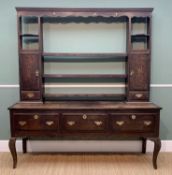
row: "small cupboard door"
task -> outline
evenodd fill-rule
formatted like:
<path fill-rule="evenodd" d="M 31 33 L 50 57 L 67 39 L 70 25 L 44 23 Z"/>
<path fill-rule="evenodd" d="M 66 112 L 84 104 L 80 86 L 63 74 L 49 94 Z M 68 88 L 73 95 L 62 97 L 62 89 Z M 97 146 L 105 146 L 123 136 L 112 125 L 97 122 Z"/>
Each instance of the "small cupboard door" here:
<path fill-rule="evenodd" d="M 140 54 L 130 54 L 129 59 L 129 91 L 148 91 L 149 89 L 149 83 L 150 65 L 150 61 L 149 54 L 144 54 L 138 53 Z"/>
<path fill-rule="evenodd" d="M 28 54 L 20 54 L 20 76 L 21 90 L 32 90 L 30 91 L 39 90 L 40 88 L 40 68 L 39 64 L 40 58 L 39 54 L 30 54 L 26 53 Z"/>

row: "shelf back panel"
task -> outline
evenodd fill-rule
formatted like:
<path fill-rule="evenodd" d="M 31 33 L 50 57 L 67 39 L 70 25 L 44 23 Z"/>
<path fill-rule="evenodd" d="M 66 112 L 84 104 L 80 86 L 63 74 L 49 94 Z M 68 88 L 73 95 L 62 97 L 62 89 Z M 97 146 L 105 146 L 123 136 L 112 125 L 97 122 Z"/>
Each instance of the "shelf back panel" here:
<path fill-rule="evenodd" d="M 43 41 L 44 45 L 43 47 L 44 52 L 49 52 L 49 53 L 53 52 L 78 53 L 76 52 L 85 53 L 125 53 L 126 51 L 126 23 L 113 23 L 105 24 L 107 23 L 85 24 L 78 24 L 72 23 L 68 24 L 64 24 L 56 23 L 58 24 L 50 23 L 44 23 L 43 26 Z"/>
<path fill-rule="evenodd" d="M 86 62 L 82 63 L 78 62 L 71 63 L 73 62 L 45 62 L 44 65 L 44 74 L 126 74 L 126 63 L 124 62 Z"/>

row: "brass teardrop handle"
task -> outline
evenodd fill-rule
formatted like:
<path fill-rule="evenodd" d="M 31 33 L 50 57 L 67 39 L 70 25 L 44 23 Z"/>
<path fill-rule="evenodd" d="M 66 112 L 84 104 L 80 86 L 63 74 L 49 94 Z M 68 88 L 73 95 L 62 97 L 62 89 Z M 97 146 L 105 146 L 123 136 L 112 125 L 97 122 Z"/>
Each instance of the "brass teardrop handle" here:
<path fill-rule="evenodd" d="M 27 97 L 32 98 L 34 97 L 34 93 L 30 92 L 28 94 L 27 92 Z"/>
<path fill-rule="evenodd" d="M 51 126 L 54 124 L 54 121 L 46 121 L 46 125 Z"/>
<path fill-rule="evenodd" d="M 140 98 L 144 95 L 142 94 L 136 94 L 134 95 L 138 98 Z"/>
<path fill-rule="evenodd" d="M 146 126 L 150 126 L 152 123 L 152 121 L 144 121 L 144 125 Z"/>
<path fill-rule="evenodd" d="M 122 121 L 116 121 L 116 124 L 120 126 L 121 126 L 126 122 Z"/>
<path fill-rule="evenodd" d="M 75 125 L 75 121 L 67 121 L 67 123 L 70 127 L 71 126 Z"/>
<path fill-rule="evenodd" d="M 27 122 L 25 121 L 20 121 L 18 122 L 20 126 L 22 126 L 26 125 Z"/>
<path fill-rule="evenodd" d="M 101 121 L 94 121 L 95 125 L 100 126 L 104 123 Z"/>
<path fill-rule="evenodd" d="M 84 120 L 87 119 L 87 115 L 85 113 L 82 117 Z"/>

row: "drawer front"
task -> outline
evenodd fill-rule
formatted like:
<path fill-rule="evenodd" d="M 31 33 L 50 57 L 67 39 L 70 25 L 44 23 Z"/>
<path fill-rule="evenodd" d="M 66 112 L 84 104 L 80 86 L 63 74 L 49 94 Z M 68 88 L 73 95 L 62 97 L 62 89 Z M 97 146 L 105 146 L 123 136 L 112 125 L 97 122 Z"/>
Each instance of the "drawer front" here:
<path fill-rule="evenodd" d="M 106 131 L 108 126 L 108 116 L 106 114 L 100 113 L 102 114 L 93 113 L 85 114 L 81 113 L 77 113 L 75 114 L 63 114 L 62 119 L 63 117 L 63 126 L 64 130 L 69 131 L 83 131 L 87 132 L 96 131 L 100 132 L 102 131 Z"/>
<path fill-rule="evenodd" d="M 132 100 L 137 101 L 148 101 L 149 99 L 149 93 L 147 92 L 139 91 L 135 91 L 133 92 L 129 92 L 129 100 L 132 101 Z"/>
<path fill-rule="evenodd" d="M 155 118 L 156 116 L 152 114 L 129 114 L 131 115 L 125 114 L 118 114 L 120 115 L 114 114 L 116 115 L 112 115 L 112 129 L 117 132 L 119 131 L 120 132 L 153 132 L 155 127 Z"/>
<path fill-rule="evenodd" d="M 33 100 L 33 101 L 36 100 L 40 100 L 41 98 L 41 96 L 40 91 L 21 91 L 21 100 L 30 100 L 28 101 Z"/>
<path fill-rule="evenodd" d="M 14 128 L 17 130 L 30 130 L 34 131 L 45 130 L 58 130 L 59 128 L 59 118 L 57 114 L 40 114 L 22 113 L 18 113 L 13 115 L 14 119 L 13 117 L 14 124 Z"/>

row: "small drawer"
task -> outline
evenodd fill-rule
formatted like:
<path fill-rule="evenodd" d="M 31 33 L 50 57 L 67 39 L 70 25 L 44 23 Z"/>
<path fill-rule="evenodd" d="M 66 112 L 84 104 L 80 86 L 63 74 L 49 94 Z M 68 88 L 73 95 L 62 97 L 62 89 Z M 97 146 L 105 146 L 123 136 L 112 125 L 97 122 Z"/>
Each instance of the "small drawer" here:
<path fill-rule="evenodd" d="M 18 130 L 38 131 L 41 130 L 58 130 L 59 128 L 59 119 L 58 114 L 48 114 L 26 113 L 18 113 L 13 115 L 14 119 L 13 117 L 14 125 L 15 129 Z"/>
<path fill-rule="evenodd" d="M 108 122 L 108 118 L 106 114 L 100 114 L 88 113 L 90 114 L 82 113 L 78 113 L 74 114 L 63 114 L 63 126 L 64 130 L 71 131 L 84 131 L 86 132 L 101 131 L 99 132 L 107 130 Z"/>
<path fill-rule="evenodd" d="M 27 101 L 32 100 L 34 101 L 35 100 L 40 100 L 41 98 L 41 96 L 40 91 L 21 91 L 21 100 L 29 100 Z"/>
<path fill-rule="evenodd" d="M 145 101 L 149 100 L 149 93 L 147 92 L 139 91 L 135 91 L 133 92 L 129 92 L 129 100 L 134 101 L 132 100 L 139 101 Z"/>
<path fill-rule="evenodd" d="M 112 129 L 117 132 L 119 131 L 120 132 L 153 132 L 155 127 L 155 118 L 156 116 L 152 114 L 129 114 L 131 115 L 125 114 L 114 115 L 116 114 L 112 115 Z"/>

